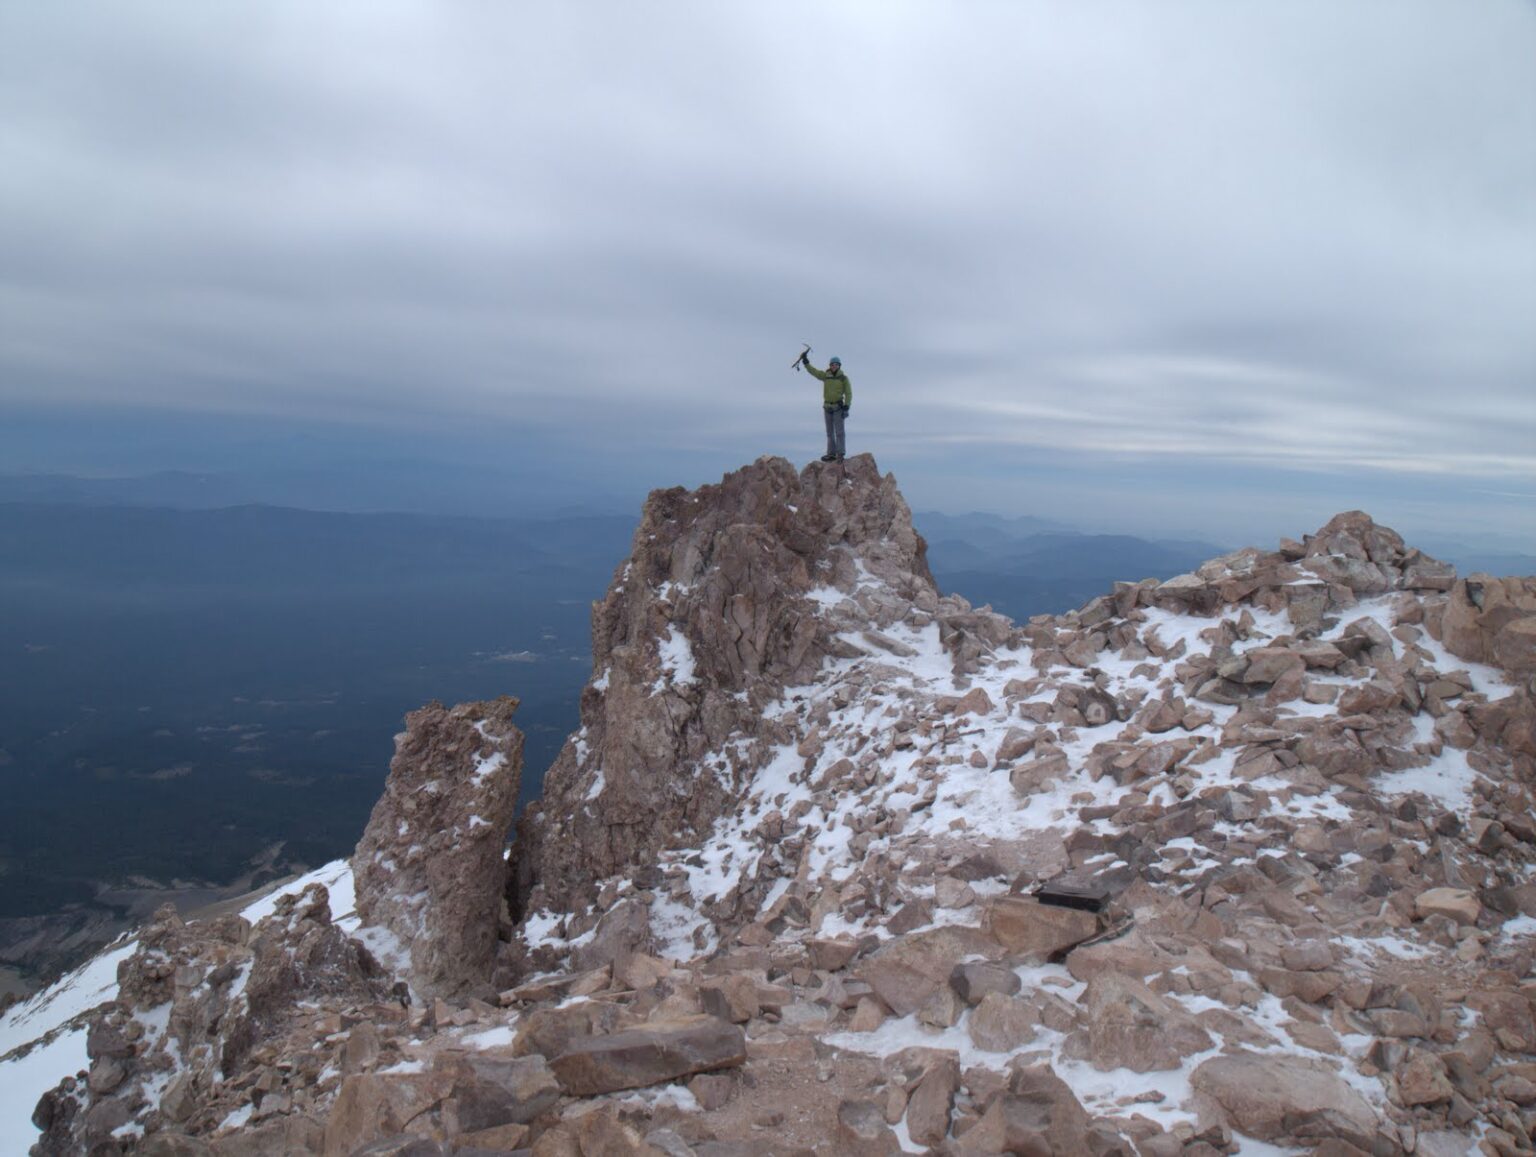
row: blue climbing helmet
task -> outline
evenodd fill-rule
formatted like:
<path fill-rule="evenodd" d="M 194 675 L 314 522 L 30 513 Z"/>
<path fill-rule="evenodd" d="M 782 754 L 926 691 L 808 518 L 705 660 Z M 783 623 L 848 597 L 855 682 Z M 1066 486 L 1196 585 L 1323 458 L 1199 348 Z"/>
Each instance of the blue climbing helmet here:
<path fill-rule="evenodd" d="M 841 365 L 841 361 L 840 357 L 834 356 L 829 360 L 829 365 Z"/>

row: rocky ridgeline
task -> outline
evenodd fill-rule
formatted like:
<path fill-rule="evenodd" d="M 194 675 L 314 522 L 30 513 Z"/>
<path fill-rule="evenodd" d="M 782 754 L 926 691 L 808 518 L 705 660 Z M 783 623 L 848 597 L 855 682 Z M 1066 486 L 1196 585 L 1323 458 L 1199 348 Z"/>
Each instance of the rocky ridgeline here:
<path fill-rule="evenodd" d="M 1536 1123 L 1536 835 L 1535 580 L 1457 576 L 1356 512 L 1274 552 L 1240 551 L 1167 582 L 1126 583 L 1077 611 L 1020 625 L 935 590 L 896 485 L 865 458 L 803 471 L 766 459 L 700 491 L 653 494 L 628 562 L 594 615 L 595 677 L 539 809 L 521 829 L 509 908 L 497 911 L 509 869 L 468 836 L 516 791 L 520 747 L 506 703 L 414 714 L 354 865 L 362 923 L 305 889 L 263 920 L 184 927 L 168 917 L 148 929 L 90 1038 L 91 1068 L 43 1098 L 39 1152 L 646 1155 L 997 1153 L 1200 1155 L 1234 1152 L 1244 1137 L 1327 1155 L 1529 1152 Z"/>

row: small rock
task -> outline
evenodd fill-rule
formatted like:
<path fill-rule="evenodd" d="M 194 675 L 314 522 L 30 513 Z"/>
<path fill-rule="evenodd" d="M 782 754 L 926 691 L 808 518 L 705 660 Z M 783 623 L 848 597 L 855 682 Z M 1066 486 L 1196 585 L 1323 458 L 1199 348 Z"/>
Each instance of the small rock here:
<path fill-rule="evenodd" d="M 967 1030 L 971 1040 L 978 1048 L 995 1053 L 1012 1053 L 1035 1038 L 1038 1021 L 1034 1010 L 1028 1001 L 995 991 L 987 993 L 970 1013 L 967 1023 Z"/>

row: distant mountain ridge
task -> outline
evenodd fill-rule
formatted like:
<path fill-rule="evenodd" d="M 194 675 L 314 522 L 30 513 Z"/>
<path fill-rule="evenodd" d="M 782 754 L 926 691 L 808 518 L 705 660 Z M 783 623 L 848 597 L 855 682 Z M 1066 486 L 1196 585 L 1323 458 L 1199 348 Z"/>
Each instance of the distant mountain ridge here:
<path fill-rule="evenodd" d="M 0 474 L 0 503 L 16 502 L 90 506 L 138 506 L 196 510 L 255 505 L 350 513 L 411 513 L 427 515 L 502 518 L 510 509 L 545 518 L 601 516 L 627 509 L 624 503 L 573 494 L 546 505 L 528 470 L 503 472 L 480 467 L 404 461 L 393 463 L 207 471 L 166 470 L 143 474 L 96 477 L 44 472 Z"/>
<path fill-rule="evenodd" d="M 479 572 L 527 573 L 540 567 L 558 571 L 608 569 L 625 548 L 632 520 L 615 516 L 487 518 L 406 513 L 327 512 L 259 504 L 241 504 L 207 509 L 33 502 L 0 502 L 0 585 L 19 581 L 84 582 L 99 586 L 150 579 L 165 585 L 231 584 L 243 587 L 324 580 L 330 586 L 402 581 L 413 577 L 439 579 L 456 566 L 472 566 Z"/>
<path fill-rule="evenodd" d="M 1087 534 L 1048 519 L 975 513 L 955 516 L 929 512 L 914 516 L 916 526 L 928 539 L 928 559 L 941 589 L 960 592 L 977 604 L 987 604 L 1017 620 L 1041 613 L 1058 613 L 1082 604 L 1117 581 L 1142 578 L 1170 578 L 1222 553 L 1225 548 L 1206 542 L 1143 538 L 1119 534 Z"/>

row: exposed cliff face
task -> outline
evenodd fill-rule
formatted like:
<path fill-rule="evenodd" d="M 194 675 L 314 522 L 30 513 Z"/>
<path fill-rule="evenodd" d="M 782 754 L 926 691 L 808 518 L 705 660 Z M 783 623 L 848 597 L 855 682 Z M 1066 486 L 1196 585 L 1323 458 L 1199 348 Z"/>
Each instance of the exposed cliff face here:
<path fill-rule="evenodd" d="M 764 458 L 692 493 L 679 488 L 654 492 L 646 503 L 630 556 L 593 614 L 594 676 L 582 694 L 580 731 L 569 740 L 545 779 L 541 801 L 524 818 L 515 848 L 517 907 L 560 908 L 592 897 L 594 881 L 653 863 L 659 849 L 697 843 L 757 770 L 774 735 L 761 734 L 760 709 L 792 686 L 812 681 L 827 656 L 847 653 L 817 592 L 853 592 L 871 576 L 904 601 L 938 602 L 924 547 L 892 476 L 882 476 L 867 453 L 839 465 L 815 463 L 798 473 L 784 459 Z M 871 604 L 866 611 L 871 627 L 890 621 L 898 607 Z"/>

